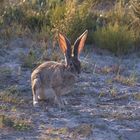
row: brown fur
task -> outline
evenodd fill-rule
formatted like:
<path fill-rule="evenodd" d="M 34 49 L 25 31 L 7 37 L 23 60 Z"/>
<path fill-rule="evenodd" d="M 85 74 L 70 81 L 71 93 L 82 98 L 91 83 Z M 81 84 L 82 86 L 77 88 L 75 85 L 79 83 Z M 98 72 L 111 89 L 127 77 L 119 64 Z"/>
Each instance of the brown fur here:
<path fill-rule="evenodd" d="M 41 99 L 55 98 L 54 99 L 55 103 L 56 103 L 60 106 L 62 106 L 63 103 L 61 101 L 60 96 L 67 93 L 67 91 L 69 91 L 75 82 L 75 78 L 74 74 L 69 71 L 65 66 L 64 64 L 59 63 L 51 61 L 50 62 L 46 62 L 42 64 L 34 70 L 31 76 L 32 91 L 33 95 L 33 104 L 36 106 L 38 103 L 38 98 Z"/>
<path fill-rule="evenodd" d="M 68 93 L 69 89 L 70 91 L 75 82 L 75 74 L 78 73 L 78 75 L 81 71 L 81 67 L 80 62 L 78 58 L 79 55 L 84 46 L 88 31 L 87 30 L 75 41 L 74 46 L 74 51 L 69 41 L 63 34 L 59 33 L 59 36 L 58 36 L 60 48 L 65 57 L 65 65 L 57 62 L 50 61 L 42 64 L 35 69 L 31 75 L 31 80 L 33 99 L 33 104 L 34 106 L 38 106 L 38 99 L 44 99 L 51 98 L 53 99 L 55 103 L 59 105 L 59 107 L 63 107 L 64 106 L 62 101 L 61 100 L 61 95 Z"/>

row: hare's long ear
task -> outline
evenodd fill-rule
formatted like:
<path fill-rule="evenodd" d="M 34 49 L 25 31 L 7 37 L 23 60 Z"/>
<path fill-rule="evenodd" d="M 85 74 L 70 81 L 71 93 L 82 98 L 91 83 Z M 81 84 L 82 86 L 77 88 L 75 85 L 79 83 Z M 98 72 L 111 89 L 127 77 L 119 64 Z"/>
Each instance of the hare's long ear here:
<path fill-rule="evenodd" d="M 69 59 L 71 56 L 72 51 L 71 50 L 71 46 L 70 42 L 67 38 L 67 37 L 60 33 L 58 35 L 58 40 L 60 48 L 62 52 L 66 57 L 66 59 Z"/>
<path fill-rule="evenodd" d="M 78 37 L 74 44 L 74 52 L 73 53 L 75 58 L 78 58 L 78 56 L 83 49 L 83 48 L 85 44 L 86 38 L 87 38 L 88 30 L 87 30 L 79 37 Z"/>

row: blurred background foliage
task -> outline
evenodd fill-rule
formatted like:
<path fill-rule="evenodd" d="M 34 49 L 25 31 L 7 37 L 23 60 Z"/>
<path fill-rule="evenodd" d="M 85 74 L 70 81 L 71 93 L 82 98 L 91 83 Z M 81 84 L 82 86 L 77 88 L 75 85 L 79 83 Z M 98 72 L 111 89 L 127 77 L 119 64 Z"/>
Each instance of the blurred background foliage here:
<path fill-rule="evenodd" d="M 112 52 L 117 55 L 121 54 L 126 54 L 136 50 L 140 50 L 140 1 L 138 0 L 85 0 L 24 0 L 0 0 L 0 39 L 6 40 L 12 37 L 19 36 L 31 36 L 36 35 L 37 39 L 44 40 L 51 40 L 53 45 L 55 45 L 57 34 L 58 32 L 62 32 L 71 39 L 71 41 L 73 44 L 75 40 L 84 30 L 88 29 L 89 31 L 87 42 L 87 44 L 92 44 L 98 48 L 106 49 Z"/>

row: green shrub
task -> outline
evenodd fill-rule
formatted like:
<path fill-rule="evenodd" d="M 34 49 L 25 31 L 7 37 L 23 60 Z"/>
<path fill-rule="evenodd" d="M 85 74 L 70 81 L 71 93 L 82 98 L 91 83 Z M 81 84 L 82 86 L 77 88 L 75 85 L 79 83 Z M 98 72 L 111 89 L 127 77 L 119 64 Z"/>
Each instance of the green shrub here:
<path fill-rule="evenodd" d="M 105 17 L 106 17 L 108 23 L 112 24 L 116 24 L 114 23 L 118 22 L 118 24 L 124 25 L 128 25 L 130 22 L 131 21 L 130 16 L 129 6 L 126 6 L 125 2 L 126 4 L 126 2 L 122 0 L 117 0 L 119 1 L 115 3 L 114 7 L 110 8 L 112 9 L 110 10 L 105 13 Z"/>
<path fill-rule="evenodd" d="M 2 128 L 7 127 L 5 128 L 9 127 L 7 128 L 13 128 L 15 130 L 20 131 L 24 131 L 31 130 L 32 129 L 32 125 L 30 121 L 30 120 L 18 118 L 16 117 L 11 117 L 3 115 L 0 115 L 0 128 Z"/>
<path fill-rule="evenodd" d="M 26 53 L 26 55 L 22 53 L 21 52 L 20 57 L 23 63 L 22 66 L 25 67 L 31 68 L 34 67 L 35 63 L 37 59 L 36 52 L 35 51 L 31 49 L 27 55 Z"/>
<path fill-rule="evenodd" d="M 27 27 L 32 31 L 40 31 L 43 25 L 46 24 L 46 14 L 48 9 L 46 4 L 44 0 L 36 1 L 36 0 L 34 1 L 29 1 L 13 3 L 13 4 L 4 5 L 3 12 L 1 12 L 2 15 L 0 20 L 4 22 L 2 23 L 5 25 L 10 25 L 14 23 L 22 25 L 24 29 L 25 28 Z"/>
<path fill-rule="evenodd" d="M 131 0 L 130 7 L 131 5 L 131 21 L 130 28 L 134 30 L 135 34 L 135 49 L 138 50 L 140 49 L 140 1 L 138 0 Z"/>
<path fill-rule="evenodd" d="M 50 34 L 54 34 L 58 32 L 59 31 L 63 32 L 69 37 L 70 37 L 72 42 L 74 42 L 77 37 L 85 30 L 88 29 L 89 31 L 87 42 L 92 43 L 93 38 L 92 35 L 96 24 L 94 18 L 93 14 L 91 13 L 91 9 L 94 4 L 94 1 L 96 2 L 96 0 L 89 0 L 75 1 L 76 0 L 71 1 L 55 0 L 50 1 L 42 0 L 29 0 L 31 1 L 26 0 L 26 1 L 11 3 L 13 4 L 3 4 L 3 10 L 1 10 L 0 11 L 2 11 L 2 16 L 0 16 L 0 24 L 4 24 L 5 29 L 7 25 L 20 24 L 20 26 L 24 29 L 28 28 L 32 31 L 36 32 L 40 32 L 43 30 L 44 26 L 51 30 L 47 32 Z M 7 33 L 5 36 L 9 35 L 11 30 L 6 30 L 3 32 L 7 31 Z"/>
<path fill-rule="evenodd" d="M 27 28 L 22 28 L 24 27 L 20 24 L 15 23 L 11 23 L 10 27 L 9 25 L 5 25 L 1 26 L 4 28 L 0 31 L 0 39 L 4 40 L 2 41 L 7 41 L 12 38 L 17 37 L 22 37 L 30 34 L 30 30 Z"/>
<path fill-rule="evenodd" d="M 26 18 L 26 24 L 31 31 L 41 31 L 41 29 L 43 25 L 43 17 L 39 15 L 40 16 L 30 16 Z"/>
<path fill-rule="evenodd" d="M 89 35 L 93 34 L 93 30 L 95 25 L 95 21 L 93 18 L 91 11 L 91 9 L 93 1 L 89 0 L 88 1 L 84 1 L 80 3 L 77 1 L 67 1 L 64 3 L 55 7 L 55 8 L 51 10 L 49 16 L 50 14 L 50 23 L 52 28 L 52 32 L 55 32 L 53 33 L 60 31 L 64 33 L 71 39 L 72 44 L 78 36 L 85 30 L 88 29 L 89 31 L 88 38 L 88 42 L 91 43 L 93 38 L 90 36 Z"/>
<path fill-rule="evenodd" d="M 28 32 L 30 33 L 34 32 L 33 35 L 45 40 L 46 36 L 48 37 L 47 40 L 54 40 L 51 38 L 56 38 L 55 33 L 59 32 L 63 32 L 69 39 L 70 37 L 73 44 L 75 40 L 84 30 L 88 29 L 89 33 L 88 34 L 87 43 L 95 43 L 102 48 L 107 49 L 116 54 L 120 54 L 121 53 L 125 54 L 131 50 L 135 37 L 135 48 L 140 48 L 140 25 L 140 9 L 138 0 L 115 0 L 117 1 L 109 0 L 105 0 L 109 3 L 111 3 L 109 9 L 105 6 L 104 0 L 74 0 L 70 1 L 58 0 L 34 0 L 16 1 L 12 3 L 7 0 L 0 0 L 0 26 L 1 30 L 0 39 L 4 39 L 6 40 L 16 35 L 19 36 L 29 35 Z M 97 19 L 102 18 L 104 24 L 98 26 Z M 132 6 L 132 11 L 131 9 L 129 6 Z M 99 14 L 101 17 L 97 18 Z M 128 25 L 130 29 L 126 26 Z M 32 60 L 33 58 L 28 58 Z M 54 35 L 55 37 L 51 36 Z M 97 29 L 97 31 L 94 30 Z"/>
<path fill-rule="evenodd" d="M 127 26 L 121 26 L 116 23 L 117 24 L 111 25 L 106 26 L 108 27 L 104 27 L 102 28 L 97 30 L 94 34 L 95 42 L 97 46 L 101 48 L 106 49 L 112 52 L 116 55 L 120 55 L 128 53 L 132 48 L 134 41 L 134 34 L 132 30 L 129 30 Z"/>
<path fill-rule="evenodd" d="M 4 24 L 8 24 L 8 25 L 14 22 L 18 23 L 22 23 L 24 18 L 25 18 L 25 14 L 24 13 L 20 7 L 10 6 L 12 7 L 7 7 L 5 10 L 4 14 L 3 12 L 3 20 Z"/>

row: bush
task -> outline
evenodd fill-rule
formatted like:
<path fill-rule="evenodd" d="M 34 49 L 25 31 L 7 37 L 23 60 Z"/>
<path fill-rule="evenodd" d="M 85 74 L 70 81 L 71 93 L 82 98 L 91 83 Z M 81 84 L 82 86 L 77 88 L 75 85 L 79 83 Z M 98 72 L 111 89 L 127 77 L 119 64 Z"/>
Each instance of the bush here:
<path fill-rule="evenodd" d="M 41 0 L 39 1 L 30 1 L 20 2 L 14 3 L 10 5 L 11 4 L 5 5 L 3 7 L 3 11 L 1 12 L 2 16 L 1 17 L 0 22 L 3 21 L 3 25 L 11 25 L 15 23 L 18 25 L 18 24 L 22 25 L 24 29 L 27 27 L 32 31 L 40 31 L 43 25 L 46 24 L 47 24 L 47 22 L 46 18 L 47 18 L 46 14 L 48 10 L 47 6 L 45 2 L 46 1 Z"/>
<path fill-rule="evenodd" d="M 39 15 L 40 16 L 30 16 L 26 18 L 26 24 L 28 28 L 32 31 L 41 31 L 41 30 L 43 26 L 43 17 Z"/>
<path fill-rule="evenodd" d="M 131 13 L 131 17 L 132 17 L 131 21 L 130 28 L 134 30 L 135 34 L 135 49 L 138 50 L 140 49 L 140 1 L 138 0 L 131 0 L 130 6 L 131 4 L 131 11 L 132 9 Z"/>
<path fill-rule="evenodd" d="M 123 25 L 128 25 L 130 22 L 131 21 L 130 16 L 130 12 L 129 5 L 124 3 L 127 3 L 121 0 L 120 0 L 116 2 L 114 6 L 114 7 L 111 8 L 111 10 L 107 11 L 105 14 L 106 19 L 108 23 L 112 24 L 116 24 L 114 23 L 118 22 L 118 24 Z"/>
<path fill-rule="evenodd" d="M 21 53 L 20 56 L 21 59 L 23 64 L 22 65 L 23 67 L 27 67 L 30 68 L 34 67 L 35 63 L 37 59 L 37 57 L 35 51 L 31 49 L 28 54 L 24 55 L 26 54 Z"/>
<path fill-rule="evenodd" d="M 44 40 L 48 36 L 47 40 L 53 40 L 52 38 L 56 39 L 57 31 L 62 32 L 70 39 L 73 44 L 75 40 L 84 30 L 88 29 L 89 33 L 88 32 L 87 44 L 95 43 L 102 48 L 107 49 L 116 54 L 124 53 L 123 54 L 127 53 L 131 50 L 133 43 L 135 44 L 135 50 L 140 48 L 140 11 L 139 0 L 105 0 L 110 3 L 109 10 L 104 0 L 74 0 L 70 1 L 58 0 L 27 0 L 21 1 L 9 2 L 9 0 L 1 0 L 0 3 L 0 39 L 6 40 L 10 38 L 16 36 L 14 35 L 21 36 L 28 35 L 28 32 L 38 36 L 38 38 L 43 38 Z M 128 30 L 127 24 L 130 28 Z M 134 42 L 135 37 L 135 43 Z"/>
<path fill-rule="evenodd" d="M 101 48 L 106 49 L 112 52 L 116 55 L 118 55 L 127 54 L 132 48 L 134 41 L 134 35 L 133 31 L 128 29 L 128 27 L 123 25 L 123 27 L 121 24 L 121 26 L 116 23 L 117 24 L 111 25 L 109 25 L 106 27 L 101 28 L 97 30 L 94 34 L 95 42 L 97 46 Z"/>
<path fill-rule="evenodd" d="M 24 28 L 22 29 L 29 29 L 33 32 L 41 32 L 45 26 L 48 30 L 49 29 L 48 33 L 51 35 L 56 33 L 59 31 L 64 33 L 70 38 L 73 43 L 77 37 L 85 30 L 88 29 L 89 31 L 87 42 L 91 44 L 93 39 L 92 35 L 96 24 L 94 17 L 91 12 L 92 5 L 94 5 L 94 1 L 93 0 L 71 1 L 55 0 L 51 1 L 41 0 L 32 0 L 28 1 L 16 2 L 14 3 L 5 5 L 3 1 L 2 11 L 1 9 L 0 12 L 1 14 L 2 12 L 2 16 L 0 16 L 0 25 L 4 25 L 3 27 L 5 28 L 10 25 L 12 26 L 14 24 L 21 25 L 19 26 Z M 8 32 L 6 36 L 10 35 L 10 31 L 12 30 L 8 30 Z"/>
<path fill-rule="evenodd" d="M 3 13 L 3 23 L 6 24 L 10 25 L 10 24 L 14 22 L 18 23 L 22 23 L 24 18 L 25 18 L 25 14 L 24 13 L 20 7 L 8 7 L 4 10 L 6 11 Z"/>
<path fill-rule="evenodd" d="M 79 1 L 67 1 L 64 3 L 60 5 L 55 7 L 55 8 L 51 10 L 49 16 L 50 14 L 50 23 L 52 28 L 52 32 L 54 32 L 54 33 L 59 31 L 64 32 L 70 39 L 71 37 L 71 41 L 73 44 L 75 40 L 84 30 L 88 29 L 90 33 L 88 34 L 91 35 L 91 31 L 93 34 L 93 30 L 95 25 L 95 21 L 91 13 L 91 8 L 93 4 L 91 3 L 94 3 L 90 0 L 86 1 L 84 1 L 80 3 L 77 2 Z M 89 36 L 88 38 L 88 42 L 91 43 L 92 41 L 92 36 Z"/>

